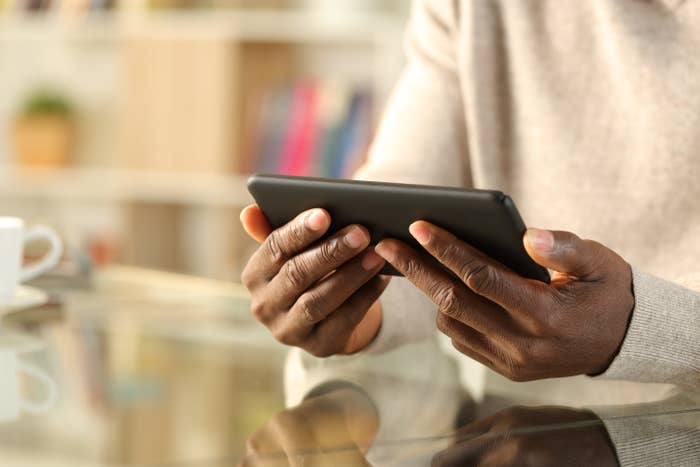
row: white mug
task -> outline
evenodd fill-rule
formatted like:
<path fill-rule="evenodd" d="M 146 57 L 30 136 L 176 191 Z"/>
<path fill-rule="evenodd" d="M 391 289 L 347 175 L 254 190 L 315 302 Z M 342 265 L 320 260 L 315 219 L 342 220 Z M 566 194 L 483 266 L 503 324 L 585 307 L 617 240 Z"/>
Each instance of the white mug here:
<path fill-rule="evenodd" d="M 0 305 L 9 302 L 15 295 L 17 286 L 21 283 L 34 278 L 54 267 L 60 259 L 62 252 L 62 242 L 56 232 L 46 226 L 35 226 L 26 230 L 22 219 L 11 217 L 0 217 Z M 26 266 L 22 265 L 24 245 L 35 240 L 43 240 L 49 243 L 49 252 L 41 259 Z"/>
<path fill-rule="evenodd" d="M 34 365 L 21 361 L 18 357 L 18 351 L 13 349 L 0 347 L 0 424 L 18 421 L 22 413 L 37 414 L 44 413 L 50 410 L 55 406 L 57 399 L 57 389 L 56 384 L 50 376 Z M 22 395 L 21 377 L 22 375 L 38 382 L 44 387 L 44 397 L 40 400 L 29 400 Z"/>

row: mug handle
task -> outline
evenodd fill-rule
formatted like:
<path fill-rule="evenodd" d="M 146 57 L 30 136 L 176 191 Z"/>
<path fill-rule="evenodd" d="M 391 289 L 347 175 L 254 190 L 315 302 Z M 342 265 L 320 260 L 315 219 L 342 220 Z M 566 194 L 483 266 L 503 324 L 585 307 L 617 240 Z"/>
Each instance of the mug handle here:
<path fill-rule="evenodd" d="M 50 376 L 33 365 L 18 360 L 18 368 L 21 372 L 43 384 L 46 389 L 47 394 L 43 401 L 33 401 L 23 400 L 21 407 L 24 412 L 32 414 L 39 414 L 44 413 L 50 410 L 56 405 L 58 398 L 58 389 L 56 384 Z"/>
<path fill-rule="evenodd" d="M 38 276 L 57 265 L 60 259 L 62 252 L 62 243 L 60 238 L 56 232 L 46 226 L 38 225 L 29 229 L 24 236 L 24 244 L 37 240 L 46 240 L 50 246 L 48 253 L 40 260 L 34 263 L 28 265 L 23 268 L 20 275 L 20 282 L 24 282 L 32 279 Z"/>

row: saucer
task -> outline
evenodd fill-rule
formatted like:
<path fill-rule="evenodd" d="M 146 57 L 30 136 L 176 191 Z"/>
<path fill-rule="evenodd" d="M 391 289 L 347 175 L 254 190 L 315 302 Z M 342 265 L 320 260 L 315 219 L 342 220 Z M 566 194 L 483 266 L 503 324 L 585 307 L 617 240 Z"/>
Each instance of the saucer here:
<path fill-rule="evenodd" d="M 23 309 L 30 308 L 42 305 L 48 302 L 49 298 L 48 294 L 42 290 L 34 287 L 19 285 L 16 290 L 15 296 L 6 302 L 0 303 L 0 316 L 4 314 L 15 312 Z"/>

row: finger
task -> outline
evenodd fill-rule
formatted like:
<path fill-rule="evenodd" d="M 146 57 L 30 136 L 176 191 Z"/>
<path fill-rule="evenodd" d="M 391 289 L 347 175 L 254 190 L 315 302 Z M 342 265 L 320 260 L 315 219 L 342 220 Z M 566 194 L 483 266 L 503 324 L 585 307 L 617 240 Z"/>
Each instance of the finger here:
<path fill-rule="evenodd" d="M 251 287 L 262 281 L 268 281 L 274 277 L 288 260 L 312 243 L 322 237 L 330 226 L 330 217 L 326 211 L 321 209 L 313 209 L 300 214 L 293 220 L 278 229 L 272 231 L 250 259 L 243 273 L 244 284 Z"/>
<path fill-rule="evenodd" d="M 495 368 L 496 364 L 495 362 L 473 348 L 467 345 L 457 341 L 453 340 L 452 344 L 455 349 L 466 356 L 474 360 L 491 369 Z"/>
<path fill-rule="evenodd" d="M 279 413 L 269 424 L 270 428 L 286 456 L 289 467 L 301 467 L 309 465 L 308 461 L 319 455 L 323 448 L 316 438 L 313 427 L 309 424 L 307 420 L 302 419 L 291 410 Z"/>
<path fill-rule="evenodd" d="M 325 357 L 336 354 L 343 353 L 346 347 L 351 346 L 350 340 L 353 333 L 366 315 L 371 306 L 380 296 L 388 285 L 390 278 L 382 276 L 375 276 L 350 297 L 342 306 L 337 309 L 326 319 L 317 325 L 310 337 L 311 338 L 306 350 L 318 357 Z"/>
<path fill-rule="evenodd" d="M 291 307 L 307 289 L 351 259 L 359 254 L 369 245 L 370 236 L 366 229 L 360 226 L 353 225 L 345 228 L 334 234 L 329 238 L 288 260 L 269 284 L 269 293 L 287 307 Z"/>
<path fill-rule="evenodd" d="M 240 212 L 240 220 L 246 232 L 255 240 L 260 243 L 262 243 L 272 231 L 272 229 L 267 220 L 264 214 L 258 205 L 249 205 Z"/>
<path fill-rule="evenodd" d="M 386 261 L 369 248 L 364 254 L 360 255 L 343 265 L 332 274 L 328 276 L 302 294 L 296 301 L 285 317 L 286 325 L 290 334 L 301 336 L 306 336 L 316 324 L 322 321 L 345 302 L 358 290 L 381 270 Z"/>
<path fill-rule="evenodd" d="M 473 247 L 463 242 L 450 233 L 436 226 L 424 221 L 419 221 L 412 224 L 409 228 L 411 234 L 429 253 L 453 272 L 474 292 L 500 305 L 510 311 L 529 311 L 543 309 L 540 298 L 547 289 L 546 285 L 539 282 L 523 278 L 497 261 L 492 259 Z"/>
<path fill-rule="evenodd" d="M 597 242 L 581 239 L 573 233 L 561 231 L 553 231 L 530 228 L 526 232 L 524 239 L 524 244 L 528 253 L 534 261 L 543 266 L 568 275 L 583 279 L 595 280 L 604 274 L 605 260 L 612 252 Z"/>
<path fill-rule="evenodd" d="M 474 437 L 470 437 L 465 441 L 459 441 L 452 446 L 438 453 L 433 459 L 432 465 L 441 467 L 482 466 L 495 466 L 528 465 L 526 464 L 507 462 L 493 463 L 493 459 L 490 454 L 494 451 L 500 451 L 500 447 L 503 440 L 502 436 L 497 436 L 489 432 L 487 432 L 482 435 Z"/>
<path fill-rule="evenodd" d="M 463 323 L 453 318 L 442 313 L 438 313 L 436 320 L 437 329 L 452 339 L 453 346 L 460 352 L 468 356 L 493 369 L 497 360 L 497 356 L 494 351 L 496 346 L 490 337 L 477 331 Z"/>
<path fill-rule="evenodd" d="M 462 443 L 456 444 L 434 455 L 431 462 L 431 467 L 452 467 L 475 466 L 482 466 L 479 462 L 479 458 L 483 450 L 482 442 L 478 442 Z"/>
<path fill-rule="evenodd" d="M 456 319 L 484 334 L 488 334 L 494 330 L 505 325 L 504 319 L 506 315 L 500 308 L 495 314 L 492 310 L 484 311 L 484 306 L 478 303 L 484 301 L 473 293 L 462 283 L 437 264 L 434 259 L 415 250 L 402 242 L 392 239 L 387 239 L 382 241 L 375 247 L 375 251 L 382 256 L 436 304 L 440 312 Z"/>
<path fill-rule="evenodd" d="M 269 424 L 261 428 L 248 438 L 246 442 L 246 456 L 244 460 L 244 465 L 257 466 L 278 466 L 287 464 L 287 457 Z"/>
<path fill-rule="evenodd" d="M 360 467 L 371 467 L 371 465 L 366 458 L 358 448 L 359 447 L 349 444 L 343 446 L 339 446 L 334 449 L 325 449 L 323 455 L 319 456 L 318 461 L 315 465 L 320 467 L 335 466 Z"/>

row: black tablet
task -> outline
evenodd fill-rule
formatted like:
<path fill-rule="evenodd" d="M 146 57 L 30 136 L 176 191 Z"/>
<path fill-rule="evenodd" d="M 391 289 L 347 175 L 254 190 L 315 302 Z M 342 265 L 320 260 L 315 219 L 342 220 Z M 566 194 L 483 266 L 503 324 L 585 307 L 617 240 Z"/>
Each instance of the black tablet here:
<path fill-rule="evenodd" d="M 327 235 L 351 224 L 361 224 L 369 230 L 374 245 L 384 238 L 396 238 L 422 250 L 407 228 L 416 220 L 425 220 L 443 228 L 525 277 L 545 282 L 550 281 L 549 272 L 530 258 L 523 245 L 522 238 L 526 228 L 511 198 L 499 191 L 465 189 L 418 185 L 255 174 L 248 179 L 248 189 L 273 228 L 281 227 L 303 211 L 314 208 L 325 208 L 333 220 Z M 382 274 L 401 275 L 388 264 Z"/>

